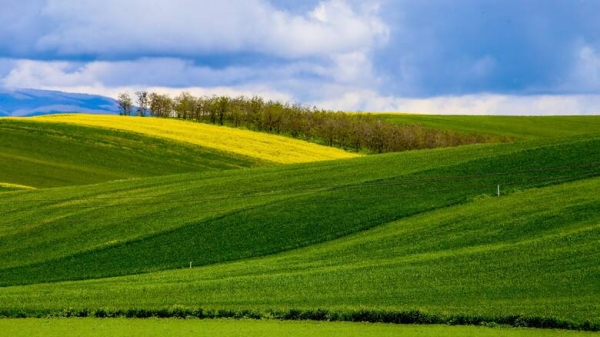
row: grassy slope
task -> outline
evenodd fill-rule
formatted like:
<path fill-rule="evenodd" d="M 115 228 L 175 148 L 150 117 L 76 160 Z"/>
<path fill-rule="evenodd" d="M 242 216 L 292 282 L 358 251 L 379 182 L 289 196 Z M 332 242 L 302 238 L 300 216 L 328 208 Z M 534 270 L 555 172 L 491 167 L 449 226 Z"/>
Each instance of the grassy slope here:
<path fill-rule="evenodd" d="M 366 182 L 376 179 L 386 179 L 402 174 L 407 174 L 441 165 L 450 165 L 497 153 L 510 153 L 522 149 L 522 145 L 507 145 L 502 147 L 478 146 L 462 149 L 438 150 L 360 158 L 350 161 L 339 161 L 249 170 L 150 178 L 133 181 L 122 181 L 90 186 L 44 190 L 0 196 L 0 211 L 4 215 L 0 220 L 0 252 L 2 267 L 17 266 L 73 254 L 78 251 L 95 248 L 113 246 L 121 242 L 144 237 L 151 234 L 224 215 L 230 212 L 310 193 L 316 193 L 323 189 Z"/>
<path fill-rule="evenodd" d="M 233 128 L 171 119 L 129 117 L 106 115 L 92 115 L 79 114 L 75 115 L 52 115 L 33 118 L 36 122 L 65 123 L 114 129 L 169 139 L 245 156 L 282 164 L 301 163 L 358 157 L 358 155 L 334 148 L 315 144 L 282 136 L 260 133 Z"/>
<path fill-rule="evenodd" d="M 12 287 L 0 289 L 0 308 L 34 310 L 67 308 L 161 308 L 176 304 L 208 308 L 262 309 L 273 308 L 305 308 L 399 310 L 421 309 L 431 313 L 457 313 L 491 315 L 534 315 L 581 321 L 600 322 L 600 307 L 597 300 L 600 295 L 600 250 L 597 244 L 600 239 L 600 197 L 596 192 L 600 187 L 600 177 L 561 185 L 529 190 L 498 198 L 480 198 L 474 202 L 413 216 L 343 238 L 297 250 L 262 258 L 191 269 L 161 272 L 120 278 Z"/>
<path fill-rule="evenodd" d="M 109 337 L 130 336 L 160 337 L 167 336 L 221 336 L 228 337 L 279 336 L 301 337 L 338 336 L 342 337 L 357 336 L 371 336 L 384 337 L 388 336 L 439 337 L 447 336 L 460 337 L 476 336 L 489 337 L 532 337 L 543 336 L 550 337 L 591 336 L 591 334 L 571 331 L 542 331 L 530 329 L 509 329 L 473 327 L 425 326 L 407 326 L 376 324 L 346 323 L 312 322 L 253 321 L 243 320 L 182 320 L 166 319 L 138 320 L 114 319 L 110 320 L 100 319 L 72 319 L 68 320 L 56 319 L 51 320 L 41 319 L 29 319 L 25 320 L 0 320 L 0 328 L 6 335 L 16 337 L 22 336 L 31 337 L 41 336 L 46 337 L 61 337 L 66 335 L 77 336 L 105 336 Z"/>
<path fill-rule="evenodd" d="M 530 140 L 544 138 L 555 138 L 586 134 L 598 133 L 600 129 L 600 116 L 546 116 L 542 117 L 526 116 L 461 116 L 427 115 L 397 114 L 384 113 L 377 116 L 387 120 L 399 123 L 418 123 L 427 127 L 445 129 L 468 133 L 481 133 L 513 138 L 520 140 Z"/>
<path fill-rule="evenodd" d="M 0 279 L 3 285 L 20 284 L 119 275 L 182 267 L 192 261 L 196 266 L 265 255 L 329 240 L 377 226 L 408 216 L 470 201 L 478 196 L 492 194 L 497 184 L 502 184 L 504 192 L 559 183 L 599 174 L 598 165 L 578 167 L 599 156 L 600 138 L 588 137 L 539 147 L 530 143 L 495 146 L 477 146 L 458 149 L 405 153 L 344 161 L 208 175 L 191 175 L 104 184 L 96 186 L 17 193 L 0 196 L 0 210 L 4 215 L 0 222 Z"/>
<path fill-rule="evenodd" d="M 0 119 L 0 182 L 20 184 L 38 187 L 52 187 L 85 184 L 136 177 L 156 176 L 187 172 L 202 172 L 265 165 L 264 161 L 191 145 L 124 132 L 78 126 L 33 122 L 29 119 Z"/>
<path fill-rule="evenodd" d="M 120 181 L 89 186 L 5 193 L 0 194 L 0 279 L 3 285 L 10 285 L 120 275 L 184 267 L 190 262 L 213 265 L 191 270 L 162 272 L 112 279 L 0 288 L 0 308 L 61 309 L 66 307 L 153 308 L 179 304 L 217 308 L 322 307 L 332 308 L 419 309 L 437 313 L 456 312 L 475 314 L 531 314 L 600 322 L 600 309 L 595 301 L 600 295 L 598 257 L 600 200 L 594 195 L 600 185 L 598 178 L 560 185 L 562 183 L 599 175 L 598 166 L 582 166 L 600 159 L 600 137 L 588 136 L 559 141 L 554 140 L 405 153 L 312 164 Z M 509 196 L 490 200 L 498 183 Z M 543 138 L 545 133 L 531 127 L 529 138 Z M 51 128 L 78 128 L 59 124 L 46 124 Z M 580 127 L 575 133 L 592 132 L 594 128 Z M 537 190 L 529 188 L 558 185 Z M 116 131 L 94 130 L 111 134 Z"/>

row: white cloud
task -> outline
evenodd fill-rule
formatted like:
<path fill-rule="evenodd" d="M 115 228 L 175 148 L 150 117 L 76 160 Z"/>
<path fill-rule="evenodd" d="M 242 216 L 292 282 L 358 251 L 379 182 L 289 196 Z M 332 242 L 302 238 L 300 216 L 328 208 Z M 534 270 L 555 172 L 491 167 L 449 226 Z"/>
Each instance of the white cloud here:
<path fill-rule="evenodd" d="M 60 61 L 11 60 L 15 67 L 0 81 L 1 87 L 10 88 L 31 88 L 79 93 L 97 94 L 116 98 L 119 93 L 124 91 L 132 93 L 138 90 L 146 90 L 169 94 L 174 96 L 185 90 L 196 95 L 225 95 L 236 96 L 243 95 L 248 96 L 259 95 L 268 99 L 287 101 L 293 100 L 293 96 L 281 90 L 275 89 L 260 82 L 247 82 L 246 79 L 260 75 L 265 76 L 278 72 L 287 76 L 298 70 L 291 68 L 287 69 L 255 70 L 248 68 L 229 68 L 217 71 L 207 67 L 194 66 L 192 62 L 176 59 L 143 59 L 136 61 L 120 61 L 114 62 L 98 61 L 87 63 Z M 202 78 L 207 84 L 203 86 L 195 85 Z M 240 82 L 234 85 L 225 85 L 221 82 Z M 180 85 L 168 85 L 176 82 Z"/>
<path fill-rule="evenodd" d="M 1 85 L 11 88 L 62 89 L 80 92 L 85 88 L 95 93 L 114 92 L 113 88 L 217 88 L 221 91 L 231 87 L 246 93 L 250 87 L 275 96 L 309 100 L 322 98 L 321 85 L 350 87 L 361 89 L 374 88 L 381 82 L 374 72 L 370 57 L 374 47 L 388 40 L 388 28 L 380 19 L 376 0 L 357 2 L 350 0 L 326 0 L 304 13 L 294 13 L 278 9 L 266 0 L 197 1 L 193 0 L 101 0 L 82 1 L 60 0 L 37 0 L 39 16 L 26 16 L 33 27 L 38 20 L 48 29 L 30 29 L 30 40 L 31 53 L 41 53 L 52 60 L 6 59 L 10 64 L 0 76 Z M 255 65 L 235 64 L 216 69 L 191 61 L 202 54 L 212 58 L 233 53 L 256 53 L 289 59 L 285 61 Z M 94 61 L 71 61 L 59 59 L 77 59 L 83 55 L 91 56 Z"/>
<path fill-rule="evenodd" d="M 318 106 L 330 109 L 344 111 L 397 112 L 428 114 L 486 115 L 600 115 L 600 95 L 539 95 L 527 96 L 488 94 L 479 94 L 459 96 L 442 96 L 426 98 L 406 98 L 390 96 L 383 96 L 371 90 L 359 90 L 355 91 L 348 91 L 333 98 L 312 102 Z"/>
<path fill-rule="evenodd" d="M 388 27 L 380 20 L 376 6 L 355 6 L 344 0 L 325 0 L 311 11 L 303 14 L 294 14 L 277 8 L 264 0 L 170 0 L 95 0 L 83 1 L 61 0 L 46 0 L 39 17 L 31 16 L 29 30 L 39 34 L 32 44 L 30 52 L 48 53 L 61 57 L 88 55 L 124 58 L 136 58 L 140 55 L 190 57 L 205 54 L 240 52 L 253 52 L 289 58 L 320 56 L 352 52 L 371 48 L 375 44 L 386 39 L 388 34 Z M 35 29 L 38 18 L 48 29 L 42 32 Z"/>
<path fill-rule="evenodd" d="M 238 67 L 232 67 L 219 70 L 215 70 L 208 67 L 194 65 L 192 61 L 170 58 L 145 58 L 140 60 L 130 61 L 95 61 L 86 63 L 82 62 L 19 60 L 13 61 L 13 67 L 2 80 L 3 86 L 16 88 L 23 87 L 35 88 L 102 85 L 107 86 L 170 86 L 177 87 L 203 84 L 211 86 L 220 83 L 225 84 L 235 81 L 243 81 L 252 76 L 263 71 L 250 68 Z"/>
<path fill-rule="evenodd" d="M 7 58 L 4 72 L 0 74 L 0 85 L 10 88 L 32 88 L 94 93 L 114 96 L 119 91 L 149 88 L 171 93 L 188 90 L 198 94 L 257 94 L 276 99 L 309 101 L 324 99 L 324 86 L 364 90 L 376 87 L 380 82 L 374 71 L 370 57 L 375 47 L 386 42 L 389 34 L 388 26 L 381 21 L 377 1 L 325 0 L 303 13 L 294 13 L 279 9 L 266 0 L 173 0 L 168 2 L 160 0 L 98 0 L 82 1 L 60 0 L 36 0 L 35 6 L 27 6 L 18 25 L 27 37 L 19 37 L 21 53 L 48 57 L 49 61 Z M 255 53 L 284 58 L 285 62 L 266 63 L 262 66 L 238 64 L 216 69 L 191 61 L 201 55 L 213 58 L 234 53 Z M 90 56 L 94 61 L 75 61 L 82 56 Z"/>
<path fill-rule="evenodd" d="M 17 60 L 13 68 L 2 81 L 3 87 L 16 88 L 27 88 L 50 87 L 58 85 L 67 87 L 77 85 L 84 83 L 91 85 L 98 84 L 92 73 L 86 71 L 86 67 L 78 67 L 74 63 L 65 61 L 45 62 L 25 60 Z"/>
<path fill-rule="evenodd" d="M 94 87 L 104 88 L 115 87 L 172 87 L 176 88 L 195 87 L 274 87 L 279 92 L 294 92 L 300 100 L 322 95 L 321 86 L 348 86 L 355 88 L 371 88 L 379 81 L 373 73 L 370 61 L 363 51 L 349 54 L 335 55 L 328 61 L 301 61 L 263 67 L 235 66 L 217 69 L 195 64 L 191 61 L 172 58 L 148 58 L 132 61 L 99 61 L 87 62 L 16 60 L 11 61 L 12 68 L 0 82 L 3 86 L 11 88 L 37 88 L 44 89 Z"/>

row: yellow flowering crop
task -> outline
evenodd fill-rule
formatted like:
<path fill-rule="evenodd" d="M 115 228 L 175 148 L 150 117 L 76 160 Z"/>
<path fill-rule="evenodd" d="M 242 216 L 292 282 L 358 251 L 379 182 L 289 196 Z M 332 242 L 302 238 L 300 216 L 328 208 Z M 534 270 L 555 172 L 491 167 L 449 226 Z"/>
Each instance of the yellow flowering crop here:
<path fill-rule="evenodd" d="M 32 120 L 40 122 L 66 123 L 94 127 L 100 127 L 133 132 L 145 135 L 189 143 L 232 153 L 265 160 L 277 163 L 298 163 L 320 161 L 355 157 L 359 155 L 346 152 L 340 149 L 319 145 L 286 137 L 243 130 L 228 127 L 189 122 L 172 119 L 146 118 L 105 115 L 72 114 L 33 117 Z"/>

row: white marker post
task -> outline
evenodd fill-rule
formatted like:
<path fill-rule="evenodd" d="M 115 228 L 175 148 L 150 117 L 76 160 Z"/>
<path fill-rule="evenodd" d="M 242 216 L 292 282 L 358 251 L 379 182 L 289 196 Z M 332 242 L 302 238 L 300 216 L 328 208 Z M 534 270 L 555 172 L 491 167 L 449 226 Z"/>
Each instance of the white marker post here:
<path fill-rule="evenodd" d="M 192 267 L 192 262 L 190 262 L 190 270 Z"/>
<path fill-rule="evenodd" d="M 498 185 L 497 188 L 497 196 L 500 197 L 501 193 L 500 189 L 500 185 Z"/>

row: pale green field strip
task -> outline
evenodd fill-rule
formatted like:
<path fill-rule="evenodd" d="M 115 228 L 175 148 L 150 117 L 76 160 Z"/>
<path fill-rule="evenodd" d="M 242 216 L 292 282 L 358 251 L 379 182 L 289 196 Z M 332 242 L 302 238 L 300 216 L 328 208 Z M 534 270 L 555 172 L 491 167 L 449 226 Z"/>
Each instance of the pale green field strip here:
<path fill-rule="evenodd" d="M 387 120 L 402 124 L 411 123 L 416 123 L 435 129 L 446 129 L 459 132 L 481 134 L 486 134 L 509 137 L 519 140 L 529 140 L 545 138 L 555 138 L 587 134 L 600 134 L 600 116 L 483 116 L 463 116 L 429 115 L 382 113 L 377 116 Z"/>
<path fill-rule="evenodd" d="M 574 337 L 597 336 L 598 334 L 572 331 L 552 330 L 540 330 L 520 328 L 502 328 L 443 326 L 397 325 L 358 323 L 328 322 L 307 322 L 235 320 L 154 319 L 8 319 L 0 320 L 0 330 L 4 336 L 21 337 L 52 337 L 75 336 L 106 337 L 132 337 L 136 336 L 153 337 L 175 336 L 179 337 L 194 336 L 250 337 L 275 336 L 304 337 L 360 337 L 364 336 L 391 337 L 405 336 L 416 337 L 468 337 L 472 336 L 491 337 Z"/>
<path fill-rule="evenodd" d="M 600 246 L 600 196 L 596 193 L 600 188 L 600 178 L 529 190 L 499 198 L 484 198 L 470 203 L 421 214 L 340 239 L 268 257 L 196 268 L 106 279 L 0 288 L 0 309 L 34 312 L 38 310 L 60 310 L 68 307 L 93 309 L 166 308 L 174 305 L 210 309 L 226 308 L 259 310 L 296 308 L 342 310 L 416 310 L 439 315 L 455 314 L 499 316 L 523 315 L 600 323 L 600 307 L 597 300 L 600 296 Z"/>
<path fill-rule="evenodd" d="M 4 183 L 0 182 L 0 192 L 12 191 L 27 190 L 32 190 L 36 189 L 34 187 L 16 184 L 8 183 Z"/>

